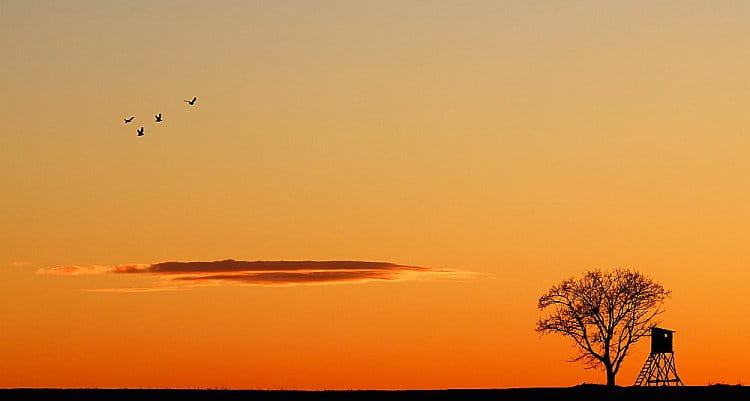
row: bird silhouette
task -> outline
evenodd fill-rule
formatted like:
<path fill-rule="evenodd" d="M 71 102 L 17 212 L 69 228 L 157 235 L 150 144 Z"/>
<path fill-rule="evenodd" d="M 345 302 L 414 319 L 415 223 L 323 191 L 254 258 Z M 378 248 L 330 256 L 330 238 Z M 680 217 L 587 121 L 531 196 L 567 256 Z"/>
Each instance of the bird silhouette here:
<path fill-rule="evenodd" d="M 155 118 L 155 122 L 160 122 L 164 121 L 162 119 L 162 114 L 160 113 L 154 116 Z"/>
<path fill-rule="evenodd" d="M 142 125 L 137 131 L 137 136 L 144 136 L 144 128 Z"/>
<path fill-rule="evenodd" d="M 124 123 L 126 123 L 126 124 L 131 122 L 134 118 L 134 116 L 132 116 L 129 118 L 124 119 Z"/>
<path fill-rule="evenodd" d="M 184 100 L 184 102 L 186 102 L 190 105 L 194 105 L 197 99 L 197 97 L 195 97 L 191 100 Z"/>

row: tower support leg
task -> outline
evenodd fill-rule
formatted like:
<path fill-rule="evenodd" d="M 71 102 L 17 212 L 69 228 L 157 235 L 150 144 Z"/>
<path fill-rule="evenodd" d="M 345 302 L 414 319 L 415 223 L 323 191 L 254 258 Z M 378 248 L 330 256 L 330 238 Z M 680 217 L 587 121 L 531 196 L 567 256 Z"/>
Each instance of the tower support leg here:
<path fill-rule="evenodd" d="M 638 376 L 635 383 L 636 386 L 684 386 L 684 384 L 678 376 L 675 363 L 674 352 L 668 353 L 651 353 L 647 359 Z"/>

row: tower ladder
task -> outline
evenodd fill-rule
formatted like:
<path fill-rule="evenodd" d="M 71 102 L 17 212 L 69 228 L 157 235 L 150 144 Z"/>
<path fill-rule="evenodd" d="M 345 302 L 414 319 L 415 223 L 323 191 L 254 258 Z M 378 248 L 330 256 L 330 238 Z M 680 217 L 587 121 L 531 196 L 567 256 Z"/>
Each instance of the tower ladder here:
<path fill-rule="evenodd" d="M 640 386 L 644 385 L 646 381 L 651 375 L 652 366 L 654 361 L 654 354 L 650 354 L 639 373 L 635 382 L 634 386 Z"/>

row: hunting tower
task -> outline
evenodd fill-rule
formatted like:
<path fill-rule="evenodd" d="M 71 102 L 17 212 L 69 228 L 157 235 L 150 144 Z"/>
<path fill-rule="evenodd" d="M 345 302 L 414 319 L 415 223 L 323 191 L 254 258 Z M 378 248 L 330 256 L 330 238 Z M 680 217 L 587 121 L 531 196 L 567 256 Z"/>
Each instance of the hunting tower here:
<path fill-rule="evenodd" d="M 674 331 L 656 327 L 651 328 L 651 351 L 635 382 L 635 386 L 684 386 L 676 371 L 673 346 L 673 337 Z"/>

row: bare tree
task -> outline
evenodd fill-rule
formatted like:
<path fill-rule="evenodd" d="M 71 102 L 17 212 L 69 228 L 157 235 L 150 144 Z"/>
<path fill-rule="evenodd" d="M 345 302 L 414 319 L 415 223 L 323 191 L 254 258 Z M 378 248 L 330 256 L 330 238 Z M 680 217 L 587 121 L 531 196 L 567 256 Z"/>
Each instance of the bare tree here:
<path fill-rule="evenodd" d="M 625 269 L 617 269 L 610 271 L 593 270 L 586 272 L 579 278 L 571 277 L 554 286 L 538 300 L 538 310 L 549 310 L 548 315 L 543 317 L 538 321 L 536 329 L 540 334 L 559 333 L 572 339 L 579 353 L 571 362 L 582 361 L 587 368 L 602 368 L 606 371 L 607 385 L 614 386 L 617 373 L 632 344 L 650 333 L 650 329 L 657 324 L 654 318 L 663 312 L 663 305 L 670 292 L 650 278 L 638 272 Z"/>

